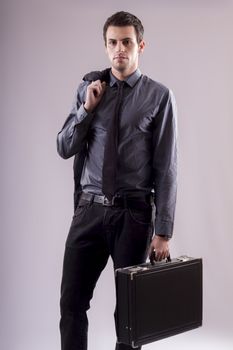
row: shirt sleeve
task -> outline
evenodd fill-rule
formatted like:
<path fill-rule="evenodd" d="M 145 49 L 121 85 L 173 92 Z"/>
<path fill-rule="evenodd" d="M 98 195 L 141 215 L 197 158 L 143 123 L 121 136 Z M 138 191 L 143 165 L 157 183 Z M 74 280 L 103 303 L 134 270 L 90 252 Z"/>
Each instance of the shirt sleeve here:
<path fill-rule="evenodd" d="M 86 141 L 87 135 L 88 130 L 93 117 L 93 113 L 88 113 L 84 108 L 86 89 L 89 82 L 82 82 L 77 90 L 71 111 L 64 124 L 61 130 L 57 136 L 57 150 L 60 156 L 66 159 L 76 154 L 81 150 L 83 145 Z"/>
<path fill-rule="evenodd" d="M 177 186 L 177 110 L 174 96 L 171 90 L 167 90 L 161 99 L 161 101 L 158 112 L 155 119 L 153 138 L 153 163 L 154 189 L 155 193 L 154 200 L 156 209 L 155 222 L 155 234 L 158 235 L 163 236 L 168 239 L 172 237 L 176 202 Z"/>

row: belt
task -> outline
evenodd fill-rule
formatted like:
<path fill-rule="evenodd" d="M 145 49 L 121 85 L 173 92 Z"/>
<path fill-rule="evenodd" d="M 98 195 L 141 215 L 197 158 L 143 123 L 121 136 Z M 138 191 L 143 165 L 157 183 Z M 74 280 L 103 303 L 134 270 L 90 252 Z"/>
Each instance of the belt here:
<path fill-rule="evenodd" d="M 102 195 L 98 195 L 84 192 L 82 192 L 80 196 L 79 201 L 83 201 L 94 202 L 100 204 L 104 206 L 110 207 L 114 206 L 115 207 L 132 208 L 136 208 L 143 209 L 143 207 L 154 204 L 153 203 L 153 199 L 152 194 L 144 194 L 138 195 L 140 194 L 120 195 L 115 195 L 110 201 L 106 196 Z"/>

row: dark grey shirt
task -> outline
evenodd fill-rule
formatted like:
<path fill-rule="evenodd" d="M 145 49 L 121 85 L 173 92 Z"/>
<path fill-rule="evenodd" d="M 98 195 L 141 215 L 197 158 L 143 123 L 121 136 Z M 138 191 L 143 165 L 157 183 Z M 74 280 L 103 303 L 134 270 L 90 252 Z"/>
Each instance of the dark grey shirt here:
<path fill-rule="evenodd" d="M 172 92 L 161 84 L 156 82 L 144 75 L 143 76 L 138 68 L 133 74 L 126 79 L 124 89 L 119 118 L 119 136 L 117 178 L 117 189 L 118 193 L 136 191 L 147 193 L 154 191 L 156 211 L 155 233 L 172 237 L 176 197 L 177 151 L 177 128 L 175 99 Z M 102 170 L 107 129 L 109 121 L 113 117 L 114 107 L 117 91 L 116 78 L 110 73 L 110 82 L 99 104 L 93 113 L 87 113 L 84 108 L 86 89 L 90 82 L 84 80 L 79 86 L 72 110 L 58 136 L 58 150 L 61 156 L 67 158 L 78 152 L 82 142 L 88 142 L 88 150 L 83 169 L 81 183 L 83 191 L 102 195 Z M 88 122 L 88 132 L 85 140 L 80 141 L 78 125 Z"/>

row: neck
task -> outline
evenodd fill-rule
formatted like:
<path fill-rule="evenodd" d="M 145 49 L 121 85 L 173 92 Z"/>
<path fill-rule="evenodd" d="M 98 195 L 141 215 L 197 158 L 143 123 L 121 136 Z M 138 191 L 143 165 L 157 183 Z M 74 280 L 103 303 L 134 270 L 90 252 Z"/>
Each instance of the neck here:
<path fill-rule="evenodd" d="M 119 80 L 124 80 L 132 74 L 138 69 L 136 68 L 130 72 L 120 71 L 116 70 L 113 66 L 111 69 L 113 75 Z"/>

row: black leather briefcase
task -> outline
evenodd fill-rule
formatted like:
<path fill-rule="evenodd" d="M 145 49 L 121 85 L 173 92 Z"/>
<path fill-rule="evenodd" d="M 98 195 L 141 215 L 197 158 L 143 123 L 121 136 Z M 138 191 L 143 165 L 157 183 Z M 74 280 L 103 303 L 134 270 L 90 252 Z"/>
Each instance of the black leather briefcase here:
<path fill-rule="evenodd" d="M 169 261 L 157 262 L 153 265 L 146 263 L 141 265 L 124 268 L 116 270 L 116 288 L 117 296 L 116 325 L 118 342 L 130 345 L 136 347 L 186 331 L 193 329 L 202 325 L 202 259 L 199 259 L 183 256 Z"/>

